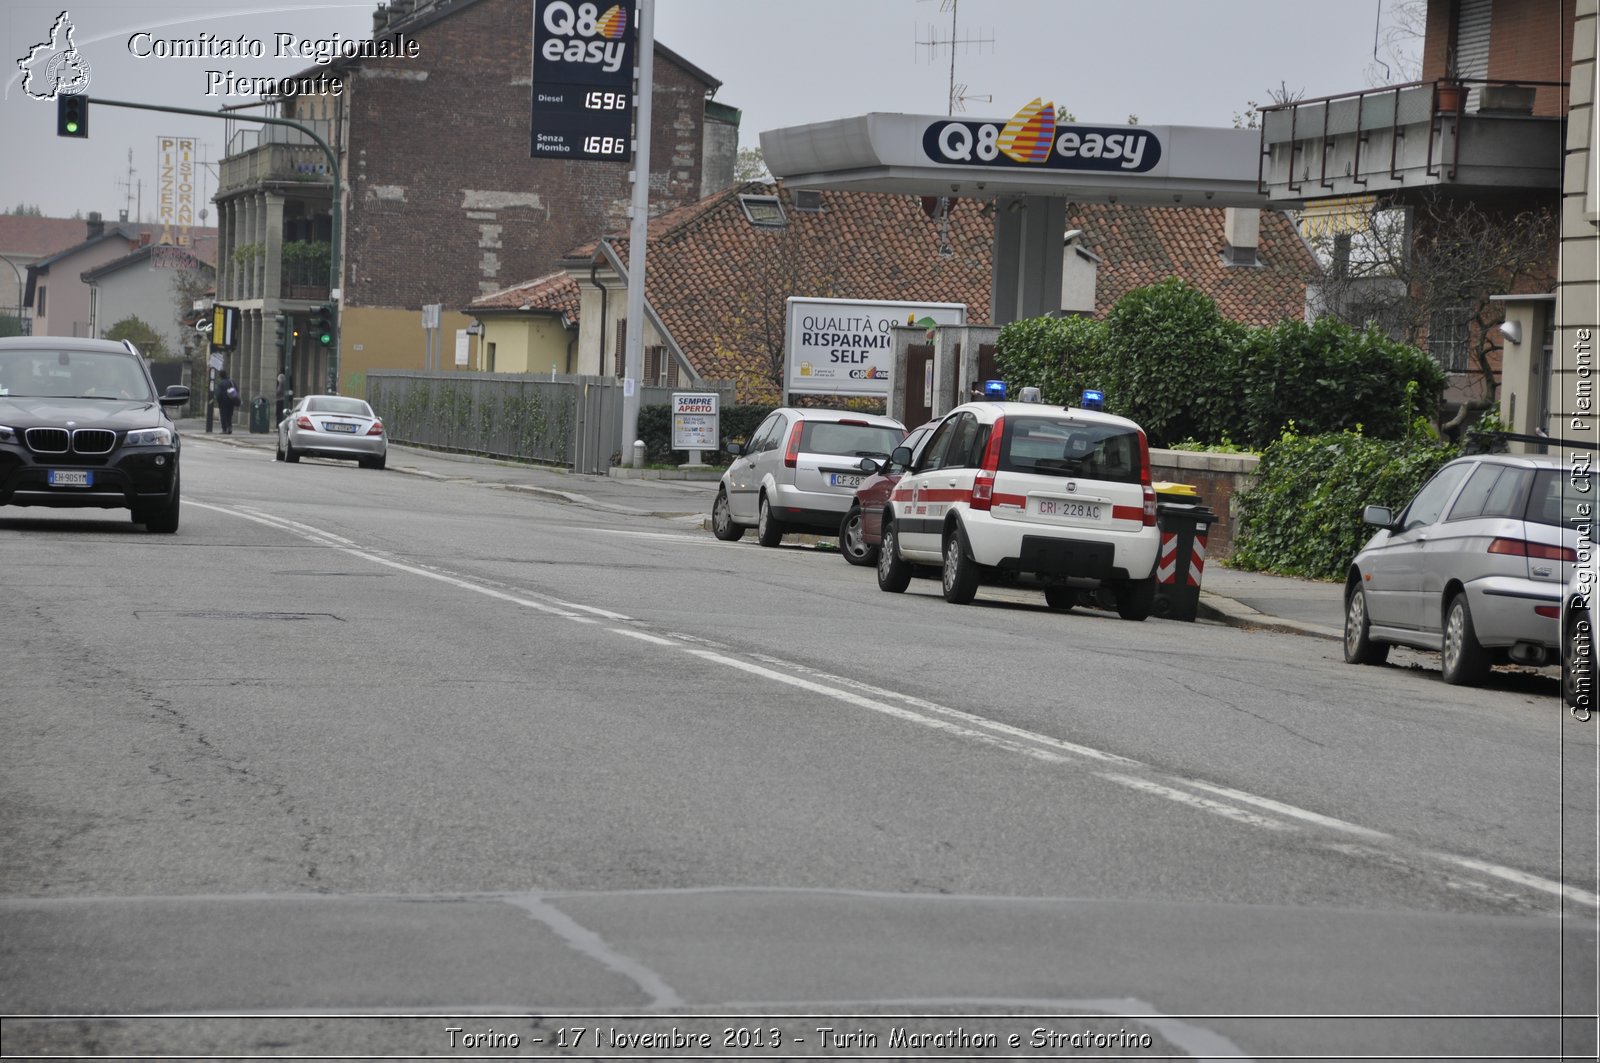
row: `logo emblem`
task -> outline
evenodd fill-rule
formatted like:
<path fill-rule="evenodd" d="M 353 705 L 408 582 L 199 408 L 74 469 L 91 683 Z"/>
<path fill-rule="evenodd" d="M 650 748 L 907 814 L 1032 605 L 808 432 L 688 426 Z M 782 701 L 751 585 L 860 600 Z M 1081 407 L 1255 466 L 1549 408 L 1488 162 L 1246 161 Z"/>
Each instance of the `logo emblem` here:
<path fill-rule="evenodd" d="M 1055 137 L 1056 119 L 1054 103 L 1043 103 L 1041 98 L 1037 97 L 1021 109 L 1005 124 L 997 139 L 997 147 L 1008 157 L 1017 163 L 1041 163 L 1047 161 Z"/>
<path fill-rule="evenodd" d="M 627 29 L 627 9 L 619 4 L 613 6 L 596 20 L 596 30 L 599 35 L 609 40 L 620 40 Z"/>
<path fill-rule="evenodd" d="M 16 61 L 23 74 L 21 88 L 31 99 L 51 100 L 60 95 L 80 95 L 87 91 L 90 79 L 90 66 L 76 48 L 74 41 L 75 28 L 68 11 L 62 11 L 51 27 L 49 39 L 31 47 L 27 53 Z"/>

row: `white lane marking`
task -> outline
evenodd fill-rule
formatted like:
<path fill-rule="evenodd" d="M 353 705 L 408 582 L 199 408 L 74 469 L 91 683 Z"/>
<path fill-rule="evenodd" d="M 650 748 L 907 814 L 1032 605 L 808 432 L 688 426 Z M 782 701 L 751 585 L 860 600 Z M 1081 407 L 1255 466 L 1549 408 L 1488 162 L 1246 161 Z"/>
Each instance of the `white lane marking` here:
<path fill-rule="evenodd" d="M 848 690 L 803 678 L 799 673 L 825 674 L 771 657 L 761 658 L 787 668 L 787 672 L 635 631 L 610 627 L 606 630 L 622 634 L 900 719 L 1050 763 L 1072 763 L 1071 757 L 1051 751 L 1057 748 L 1078 757 L 1115 762 L 1182 786 L 1205 790 L 1327 828 L 1397 845 L 1394 836 L 1242 791 L 1165 773 L 1144 762 L 1017 728 L 923 700 L 886 691 L 880 693 L 973 725 L 961 726 Z M 575 609 L 613 619 L 632 619 L 603 609 L 560 602 L 559 607 L 443 573 L 376 555 L 337 535 L 304 524 L 238 507 L 224 507 L 195 502 L 188 504 L 261 523 L 372 562 L 576 622 L 595 623 L 592 618 L 574 614 Z M 1415 855 L 1468 869 L 1599 909 L 1599 895 L 1509 867 L 1434 850 L 1417 850 Z M 1177 790 L 1158 782 L 1107 772 L 1095 773 L 1111 782 L 1265 829 L 1293 830 L 1288 824 Z M 829 675 L 831 681 L 877 692 L 875 687 Z"/>
<path fill-rule="evenodd" d="M 1291 825 L 1270 817 L 1260 815 L 1232 805 L 1186 793 L 1150 780 L 1142 779 L 1111 772 L 1096 772 L 1100 777 L 1127 787 L 1158 796 L 1204 811 L 1254 826 L 1272 830 L 1290 831 L 1294 829 Z"/>
<path fill-rule="evenodd" d="M 575 952 L 633 981 L 650 999 L 648 1008 L 675 1008 L 684 1006 L 682 998 L 660 975 L 642 963 L 615 950 L 597 933 L 584 926 L 540 897 L 526 894 L 502 895 L 505 902 L 523 910 L 558 936 Z"/>

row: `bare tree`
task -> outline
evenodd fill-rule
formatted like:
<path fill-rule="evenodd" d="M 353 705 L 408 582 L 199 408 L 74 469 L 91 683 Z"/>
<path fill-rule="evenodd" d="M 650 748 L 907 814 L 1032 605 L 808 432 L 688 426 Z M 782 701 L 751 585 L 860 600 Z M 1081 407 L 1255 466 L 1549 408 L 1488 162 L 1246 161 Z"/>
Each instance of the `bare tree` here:
<path fill-rule="evenodd" d="M 1477 399 L 1463 405 L 1446 428 L 1461 423 L 1473 406 L 1492 405 L 1497 396 L 1492 357 L 1498 346 L 1492 328 L 1504 318 L 1502 308 L 1491 295 L 1553 290 L 1559 230 L 1556 203 L 1548 202 L 1531 208 L 1497 207 L 1430 192 L 1409 209 L 1374 212 L 1364 229 L 1324 235 L 1312 241 L 1329 269 L 1319 291 L 1321 310 L 1357 326 L 1376 324 L 1394 338 L 1428 349 L 1451 372 L 1472 372 L 1482 392 Z"/>
<path fill-rule="evenodd" d="M 1426 35 L 1427 0 L 1398 0 L 1387 5 L 1387 25 L 1380 21 L 1375 28 L 1373 59 L 1366 67 L 1365 73 L 1369 85 L 1378 86 L 1404 83 L 1417 80 L 1421 75 L 1421 48 Z"/>

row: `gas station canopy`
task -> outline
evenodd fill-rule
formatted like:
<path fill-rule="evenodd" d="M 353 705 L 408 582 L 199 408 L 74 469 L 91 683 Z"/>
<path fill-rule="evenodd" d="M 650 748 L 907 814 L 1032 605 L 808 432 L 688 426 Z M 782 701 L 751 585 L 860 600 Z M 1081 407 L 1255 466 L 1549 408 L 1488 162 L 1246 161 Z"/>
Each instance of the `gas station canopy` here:
<path fill-rule="evenodd" d="M 1036 100 L 1008 120 L 878 113 L 762 132 L 762 155 L 770 172 L 790 187 L 969 197 L 1050 197 L 1077 202 L 1105 202 L 1152 206 L 1189 205 L 1260 208 L 1269 205 L 1259 186 L 1260 143 L 1258 130 L 1175 126 L 1059 124 L 1052 106 Z"/>

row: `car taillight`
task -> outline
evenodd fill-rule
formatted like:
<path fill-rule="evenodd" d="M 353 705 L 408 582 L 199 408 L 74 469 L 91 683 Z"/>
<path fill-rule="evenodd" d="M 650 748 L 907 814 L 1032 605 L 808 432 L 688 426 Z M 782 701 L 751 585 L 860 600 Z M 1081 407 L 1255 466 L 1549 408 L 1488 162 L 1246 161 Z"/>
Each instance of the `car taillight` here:
<path fill-rule="evenodd" d="M 800 441 L 804 426 L 804 422 L 797 422 L 793 427 L 789 436 L 786 449 L 784 463 L 786 468 L 796 468 L 800 445 Z"/>
<path fill-rule="evenodd" d="M 384 433 L 381 421 L 375 421 L 366 434 L 369 436 L 382 436 Z"/>
<path fill-rule="evenodd" d="M 1148 443 L 1145 433 L 1141 430 L 1138 434 L 1141 470 L 1141 480 L 1143 499 L 1142 522 L 1144 526 L 1153 526 L 1157 524 L 1157 499 L 1153 484 Z"/>
<path fill-rule="evenodd" d="M 301 415 L 296 418 L 296 427 L 307 430 L 315 430 L 315 427 L 307 415 Z"/>
<path fill-rule="evenodd" d="M 1487 553 L 1499 554 L 1562 562 L 1576 562 L 1577 557 L 1575 549 L 1502 537 L 1491 541 Z"/>
<path fill-rule="evenodd" d="M 1004 416 L 996 419 L 990 429 L 990 433 L 979 468 L 975 476 L 971 497 L 971 509 L 979 511 L 987 511 L 992 508 L 994 482 L 999 463 L 1004 431 Z"/>

